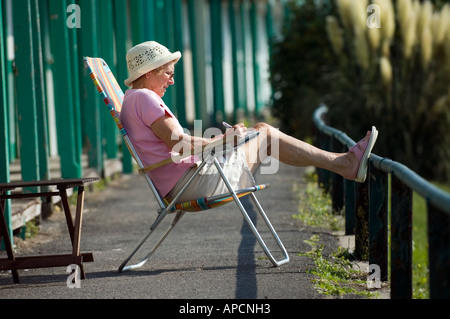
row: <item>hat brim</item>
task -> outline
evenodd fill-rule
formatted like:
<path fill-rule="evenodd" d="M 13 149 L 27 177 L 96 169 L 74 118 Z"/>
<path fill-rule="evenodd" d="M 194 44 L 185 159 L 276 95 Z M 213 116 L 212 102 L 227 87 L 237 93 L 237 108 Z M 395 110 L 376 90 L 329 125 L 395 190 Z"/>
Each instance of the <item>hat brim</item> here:
<path fill-rule="evenodd" d="M 124 82 L 127 87 L 132 87 L 134 81 L 136 80 L 145 74 L 162 66 L 168 63 L 173 61 L 178 62 L 179 59 L 180 61 L 181 55 L 182 57 L 181 52 L 177 51 L 163 58 L 143 66 L 132 73 L 129 76 Z"/>

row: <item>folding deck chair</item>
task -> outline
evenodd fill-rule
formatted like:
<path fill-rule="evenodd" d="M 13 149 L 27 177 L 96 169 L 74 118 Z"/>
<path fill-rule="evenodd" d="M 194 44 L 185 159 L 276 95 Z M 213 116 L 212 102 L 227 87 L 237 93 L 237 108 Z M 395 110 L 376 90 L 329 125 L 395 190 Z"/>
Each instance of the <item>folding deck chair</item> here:
<path fill-rule="evenodd" d="M 127 258 L 123 261 L 118 270 L 121 272 L 142 267 L 173 229 L 178 222 L 186 212 L 196 212 L 215 208 L 234 201 L 238 207 L 269 260 L 277 267 L 290 261 L 289 256 L 284 246 L 255 195 L 254 192 L 269 187 L 265 184 L 238 190 L 233 190 L 220 165 L 218 158 L 220 152 L 215 153 L 215 149 L 202 150 L 208 154 L 199 166 L 193 177 L 188 180 L 179 193 L 170 202 L 166 199 L 161 197 L 146 171 L 171 163 L 172 159 L 168 159 L 159 163 L 146 167 L 140 159 L 134 148 L 132 143 L 119 119 L 124 95 L 122 91 L 110 69 L 103 59 L 85 57 L 84 62 L 89 74 L 122 135 L 124 142 L 138 166 L 139 173 L 144 176 L 160 208 L 155 220 L 146 234 Z M 229 191 L 229 193 L 182 203 L 177 203 L 178 199 L 187 188 L 195 176 L 207 162 L 212 160 Z M 250 196 L 280 249 L 283 256 L 282 260 L 276 260 L 264 241 L 248 214 L 240 199 L 245 196 Z M 127 266 L 128 263 L 162 221 L 169 214 L 176 214 L 171 225 L 147 255 L 138 263 Z"/>

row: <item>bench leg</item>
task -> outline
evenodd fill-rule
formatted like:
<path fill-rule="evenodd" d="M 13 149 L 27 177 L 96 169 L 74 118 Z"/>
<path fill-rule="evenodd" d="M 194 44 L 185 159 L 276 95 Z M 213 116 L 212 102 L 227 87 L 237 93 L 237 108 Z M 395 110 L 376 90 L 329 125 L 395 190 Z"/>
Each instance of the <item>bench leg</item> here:
<path fill-rule="evenodd" d="M 3 241 L 4 242 L 7 254 L 9 260 L 15 260 L 14 252 L 9 234 L 6 223 L 5 214 L 4 215 L 5 200 L 1 200 L 0 203 L 0 234 L 2 235 Z M 14 283 L 18 283 L 19 282 L 19 278 L 18 273 L 16 269 L 12 269 L 12 274 Z"/>
<path fill-rule="evenodd" d="M 84 200 L 84 188 L 85 187 L 81 186 L 78 188 L 77 203 L 75 215 L 75 222 L 73 222 L 72 217 L 69 206 L 67 193 L 65 189 L 60 190 L 60 194 L 68 228 L 72 245 L 72 253 L 73 257 L 80 257 L 80 243 L 81 237 L 82 219 Z M 85 275 L 84 268 L 82 262 L 78 266 L 80 267 L 81 275 L 81 279 L 85 279 Z"/>

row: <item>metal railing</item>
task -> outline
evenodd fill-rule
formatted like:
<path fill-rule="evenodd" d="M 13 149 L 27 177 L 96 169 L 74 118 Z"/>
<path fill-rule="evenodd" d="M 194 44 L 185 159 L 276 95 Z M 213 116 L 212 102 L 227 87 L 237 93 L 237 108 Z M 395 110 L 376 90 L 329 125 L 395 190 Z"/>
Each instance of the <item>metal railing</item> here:
<path fill-rule="evenodd" d="M 413 241 L 412 237 L 413 191 L 426 200 L 427 218 L 430 298 L 450 298 L 450 195 L 431 184 L 403 164 L 372 154 L 369 160 L 368 176 L 365 183 L 358 183 L 344 179 L 338 175 L 324 170 L 318 169 L 319 183 L 331 193 L 333 210 L 338 211 L 344 208 L 346 225 L 345 230 L 347 235 L 355 234 L 355 254 L 357 258 L 368 261 L 370 265 L 378 265 L 382 281 L 390 281 L 391 298 L 412 298 L 413 285 L 412 276 L 413 269 L 412 258 Z M 346 151 L 356 143 L 344 133 L 325 124 L 323 118 L 329 110 L 325 105 L 320 105 L 313 114 L 313 121 L 315 125 L 316 145 L 320 148 L 335 152 Z M 388 273 L 388 249 L 390 249 L 390 280 Z"/>

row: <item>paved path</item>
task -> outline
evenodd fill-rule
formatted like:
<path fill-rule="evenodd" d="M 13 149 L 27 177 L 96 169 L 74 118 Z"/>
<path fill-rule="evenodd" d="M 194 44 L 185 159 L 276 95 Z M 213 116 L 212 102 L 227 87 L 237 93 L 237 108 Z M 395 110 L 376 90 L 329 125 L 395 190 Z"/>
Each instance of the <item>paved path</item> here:
<path fill-rule="evenodd" d="M 324 297 L 316 292 L 310 280 L 313 276 L 307 272 L 312 266 L 312 260 L 297 254 L 310 250 L 310 246 L 303 242 L 318 231 L 303 226 L 291 217 L 295 210 L 295 197 L 291 190 L 292 183 L 303 183 L 303 169 L 281 165 L 277 175 L 256 175 L 258 183 L 271 183 L 271 188 L 258 192 L 257 195 L 289 253 L 291 262 L 276 269 L 267 259 L 245 223 L 237 207 L 233 203 L 211 211 L 186 215 L 152 258 L 141 269 L 119 274 L 116 269 L 147 230 L 155 215 L 156 205 L 144 179 L 137 175 L 122 176 L 100 192 L 90 192 L 86 194 L 81 245 L 82 252 L 93 252 L 95 262 L 85 264 L 87 279 L 82 281 L 80 288 L 68 289 L 66 282 L 69 275 L 64 268 L 31 269 L 27 271 L 19 271 L 21 282 L 13 285 L 10 273 L 0 272 L 0 299 L 49 298 L 111 299 L 116 298 L 212 299 L 318 299 Z M 43 225 L 41 233 L 34 240 L 29 240 L 18 245 L 17 256 L 29 253 L 33 254 L 66 253 L 70 250 L 62 213 L 54 213 Z M 325 251 L 334 251 L 338 245 L 337 239 L 326 233 L 320 233 L 321 240 L 325 245 Z M 263 226 L 262 220 L 257 220 L 258 225 Z"/>

